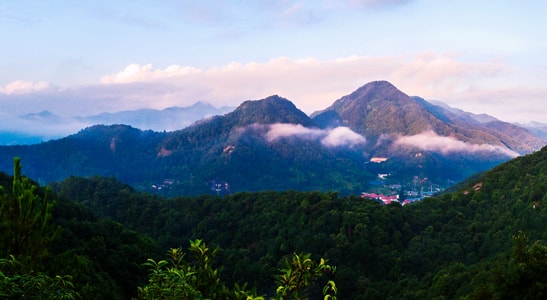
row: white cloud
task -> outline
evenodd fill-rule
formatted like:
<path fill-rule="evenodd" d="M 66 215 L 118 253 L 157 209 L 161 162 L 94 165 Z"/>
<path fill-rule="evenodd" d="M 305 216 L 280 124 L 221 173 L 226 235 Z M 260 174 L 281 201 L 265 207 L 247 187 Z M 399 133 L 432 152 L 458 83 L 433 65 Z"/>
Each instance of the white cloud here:
<path fill-rule="evenodd" d="M 33 83 L 19 81 L 0 88 L 0 93 L 5 94 L 0 100 L 0 106 L 8 107 L 7 102 L 14 101 L 28 103 L 23 108 L 19 103 L 10 105 L 19 110 L 26 109 L 32 112 L 47 109 L 59 114 L 82 115 L 111 111 L 145 108 L 161 109 L 171 106 L 187 106 L 199 101 L 206 101 L 218 106 L 225 105 L 235 106 L 249 99 L 261 99 L 276 93 L 293 101 L 297 107 L 309 114 L 327 107 L 339 98 L 350 93 L 367 82 L 378 80 L 388 80 L 405 93 L 442 101 L 452 106 L 476 113 L 487 113 L 505 121 L 528 122 L 533 120 L 546 123 L 547 109 L 544 103 L 547 98 L 547 89 L 536 81 L 543 76 L 536 72 L 527 86 L 518 85 L 511 80 L 515 75 L 510 67 L 500 60 L 469 61 L 455 54 L 418 53 L 395 56 L 351 56 L 330 60 L 321 60 L 316 58 L 294 59 L 282 57 L 263 62 L 235 62 L 206 68 L 178 65 L 156 68 L 150 64 L 130 64 L 121 71 L 100 77 L 99 84 L 48 92 L 48 97 L 55 100 L 22 98 L 20 92 L 41 91 L 49 87 L 45 82 Z M 520 104 L 515 107 L 516 98 Z"/>
<path fill-rule="evenodd" d="M 437 152 L 446 155 L 451 153 L 462 152 L 476 153 L 479 152 L 490 152 L 502 154 L 511 157 L 515 157 L 519 154 L 505 147 L 504 147 L 487 144 L 473 144 L 460 141 L 452 137 L 438 135 L 432 131 L 426 131 L 419 134 L 408 136 L 399 136 L 394 142 L 394 146 L 411 146 L 426 151 Z"/>
<path fill-rule="evenodd" d="M 46 82 L 40 81 L 42 82 L 32 82 L 19 80 L 9 83 L 3 87 L 0 86 L 0 93 L 9 95 L 14 94 L 19 94 L 30 93 L 43 90 L 50 88 L 50 84 Z"/>
<path fill-rule="evenodd" d="M 366 139 L 362 136 L 354 132 L 350 129 L 346 127 L 339 127 L 329 130 L 327 135 L 321 141 L 323 145 L 331 147 L 346 146 L 353 147 L 358 145 L 362 145 L 366 143 Z"/>
<path fill-rule="evenodd" d="M 321 144 L 327 147 L 354 147 L 359 145 L 363 145 L 366 143 L 366 139 L 362 136 L 354 132 L 350 129 L 346 127 L 339 127 L 332 129 L 324 130 L 316 128 L 308 128 L 298 124 L 277 123 L 275 124 L 267 125 L 267 131 L 264 137 L 270 142 L 283 138 L 295 137 L 300 139 L 309 140 L 320 140 Z"/>
<path fill-rule="evenodd" d="M 200 72 L 200 70 L 196 68 L 186 66 L 184 67 L 177 65 L 172 65 L 167 67 L 163 70 L 154 70 L 151 64 L 144 65 L 134 64 L 130 64 L 123 70 L 117 73 L 105 76 L 100 79 L 101 83 L 106 84 L 128 83 L 139 82 L 147 82 L 168 79 L 174 77 L 179 77 L 187 75 L 196 74 Z"/>
<path fill-rule="evenodd" d="M 270 142 L 274 141 L 278 139 L 290 137 L 296 137 L 304 139 L 315 139 L 319 137 L 326 135 L 322 130 L 313 128 L 307 128 L 300 124 L 277 123 L 267 126 L 268 130 L 264 137 Z"/>
<path fill-rule="evenodd" d="M 408 95 L 416 95 L 429 99 L 442 100 L 459 108 L 457 102 L 473 103 L 470 97 L 480 91 L 486 94 L 495 93 L 498 89 L 495 84 L 499 77 L 511 72 L 509 68 L 499 61 L 468 62 L 453 54 L 420 53 L 396 56 L 351 56 L 333 60 L 320 60 L 315 58 L 293 59 L 282 57 L 265 62 L 251 62 L 247 63 L 235 62 L 208 68 L 197 68 L 189 66 L 173 65 L 163 69 L 157 69 L 150 65 L 131 64 L 121 71 L 101 78 L 102 84 L 131 83 L 145 83 L 164 84 L 170 90 L 155 96 L 167 105 L 178 105 L 177 101 L 189 101 L 204 100 L 220 105 L 226 104 L 236 105 L 247 99 L 258 99 L 274 94 L 278 94 L 291 100 L 301 109 L 307 113 L 326 108 L 335 100 L 351 92 L 369 81 L 386 79 L 391 82 Z M 503 108 L 492 106 L 476 113 L 488 112 L 496 116 L 490 109 L 495 112 Z M 139 98 L 139 88 L 132 92 L 133 98 Z M 481 90 L 478 86 L 488 86 Z"/>
<path fill-rule="evenodd" d="M 413 0 L 349 0 L 352 5 L 365 7 L 366 8 L 372 8 L 391 7 L 400 6 L 412 1 Z"/>

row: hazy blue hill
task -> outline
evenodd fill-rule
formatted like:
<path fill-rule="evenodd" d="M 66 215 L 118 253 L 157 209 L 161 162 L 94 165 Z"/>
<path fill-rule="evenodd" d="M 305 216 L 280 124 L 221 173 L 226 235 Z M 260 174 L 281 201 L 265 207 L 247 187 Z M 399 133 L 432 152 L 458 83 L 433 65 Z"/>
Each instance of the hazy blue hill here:
<path fill-rule="evenodd" d="M 537 136 L 541 138 L 546 142 L 547 142 L 547 124 L 536 122 L 532 122 L 527 124 L 521 125 L 523 124 L 516 124 L 527 129 L 532 132 Z"/>
<path fill-rule="evenodd" d="M 81 121 L 90 124 L 102 124 L 106 125 L 119 124 L 124 124 L 144 130 L 169 131 L 180 130 L 203 118 L 228 113 L 235 108 L 225 106 L 217 108 L 208 103 L 202 102 L 198 102 L 188 107 L 170 107 L 162 110 L 150 109 L 143 109 L 110 113 L 103 113 L 96 115 L 77 118 Z"/>
<path fill-rule="evenodd" d="M 37 121 L 58 122 L 60 121 L 61 117 L 58 116 L 46 110 L 38 113 L 31 113 L 21 116 L 21 118 L 29 120 Z"/>
<path fill-rule="evenodd" d="M 46 110 L 38 113 L 30 113 L 19 116 L 10 116 L 9 120 L 5 122 L 4 127 L 0 128 L 0 145 L 24 145 L 35 144 L 46 141 L 63 138 L 80 130 L 95 125 L 110 125 L 125 124 L 143 130 L 166 131 L 174 131 L 182 129 L 204 118 L 231 112 L 235 107 L 224 106 L 217 108 L 206 102 L 197 102 L 189 107 L 169 107 L 162 110 L 152 109 L 142 109 L 103 113 L 85 116 L 66 116 L 58 115 Z"/>

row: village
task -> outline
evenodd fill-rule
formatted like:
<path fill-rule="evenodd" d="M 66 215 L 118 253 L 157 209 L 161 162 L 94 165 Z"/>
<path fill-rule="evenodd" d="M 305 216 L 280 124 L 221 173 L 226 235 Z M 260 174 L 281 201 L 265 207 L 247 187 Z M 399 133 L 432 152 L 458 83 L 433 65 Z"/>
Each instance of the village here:
<path fill-rule="evenodd" d="M 361 198 L 373 200 L 386 205 L 393 203 L 398 203 L 403 206 L 423 199 L 427 197 L 431 197 L 445 189 L 437 184 L 432 183 L 426 178 L 421 178 L 415 175 L 411 183 L 405 184 L 395 183 L 390 180 L 388 181 L 390 174 L 378 174 L 379 181 L 372 182 L 372 186 L 369 192 L 365 192 L 361 193 Z"/>
<path fill-rule="evenodd" d="M 376 180 L 370 182 L 371 187 L 369 191 L 361 193 L 361 198 L 368 199 L 387 205 L 393 203 L 398 203 L 402 206 L 413 203 L 440 192 L 445 189 L 441 185 L 434 183 L 426 177 L 420 177 L 416 175 L 409 182 L 403 183 L 393 180 L 390 173 L 378 173 Z M 380 165 L 389 159 L 386 157 L 372 157 L 369 163 Z"/>

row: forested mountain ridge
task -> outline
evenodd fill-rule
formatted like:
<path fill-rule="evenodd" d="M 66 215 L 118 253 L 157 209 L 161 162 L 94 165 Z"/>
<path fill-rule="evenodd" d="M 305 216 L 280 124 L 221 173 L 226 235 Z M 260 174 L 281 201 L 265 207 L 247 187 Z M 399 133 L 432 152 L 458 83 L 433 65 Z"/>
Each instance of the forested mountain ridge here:
<path fill-rule="evenodd" d="M 501 121 L 491 116 L 483 114 L 478 115 L 453 108 L 445 104 L 432 105 L 423 99 L 418 97 L 413 97 L 417 101 L 423 104 L 424 107 L 441 119 L 445 120 L 463 134 L 465 134 L 472 139 L 472 132 L 478 133 L 482 131 L 494 137 L 493 143 L 502 144 L 515 151 L 521 154 L 530 153 L 539 149 L 546 143 L 546 140 L 541 136 L 524 127 L 506 122 Z"/>
<path fill-rule="evenodd" d="M 221 198 L 211 196 L 174 198 L 170 199 L 135 192 L 132 188 L 111 178 L 70 178 L 51 187 L 59 199 L 68 199 L 85 206 L 101 217 L 120 222 L 129 228 L 153 238 L 163 249 L 185 245 L 189 239 L 200 238 L 212 245 L 220 245 L 219 262 L 223 267 L 222 276 L 229 283 L 246 281 L 258 287 L 259 293 L 274 294 L 270 288 L 271 274 L 294 252 L 306 252 L 329 259 L 329 263 L 337 267 L 334 279 L 341 299 L 454 299 L 540 299 L 546 292 L 547 246 L 540 241 L 547 239 L 543 224 L 547 221 L 547 147 L 535 153 L 516 158 L 493 169 L 467 183 L 457 191 L 404 206 L 398 204 L 384 205 L 354 196 L 340 197 L 337 193 L 299 192 L 294 191 L 278 192 L 239 193 Z M 78 233 L 77 219 L 68 217 L 78 210 L 64 208 L 62 224 L 71 224 L 72 238 L 88 236 Z M 101 232 L 107 241 L 118 235 L 117 231 Z M 109 259 L 103 262 L 108 274 L 112 274 L 111 264 L 116 260 Z M 119 283 L 127 269 L 122 269 L 114 283 Z M 96 233 L 88 235 L 96 238 L 84 243 L 99 242 Z M 100 251 L 93 261 L 104 259 Z M 65 242 L 58 245 L 72 245 Z M 126 283 L 126 289 L 133 285 Z"/>
<path fill-rule="evenodd" d="M 392 184 L 406 185 L 416 180 L 432 185 L 447 186 L 477 172 L 486 170 L 512 157 L 538 148 L 539 142 L 524 130 L 496 121 L 485 124 L 475 121 L 470 121 L 443 108 L 404 94 L 388 82 L 372 82 L 334 103 L 332 107 L 310 118 L 287 99 L 274 95 L 261 100 L 246 101 L 233 111 L 221 116 L 206 118 L 184 129 L 172 132 L 143 131 L 124 125 L 96 125 L 64 138 L 35 145 L 0 147 L 0 170 L 11 172 L 10 160 L 17 155 L 25 161 L 28 175 L 44 183 L 61 180 L 70 176 L 113 176 L 143 191 L 154 191 L 169 195 L 196 195 L 210 193 L 224 194 L 240 191 L 285 190 L 291 189 L 300 190 L 338 191 L 344 194 L 358 194 L 370 188 L 379 174 L 388 174 Z M 373 157 L 380 157 L 380 163 L 370 163 Z M 520 145 L 513 142 L 527 136 Z"/>
<path fill-rule="evenodd" d="M 393 134 L 397 134 L 405 136 L 419 134 L 430 129 L 440 136 L 451 136 L 461 141 L 476 144 L 488 144 L 507 148 L 521 154 L 529 153 L 538 149 L 545 144 L 543 140 L 525 129 L 512 124 L 491 118 L 488 122 L 478 122 L 479 117 L 472 114 L 433 104 L 428 102 L 421 98 L 408 96 L 386 81 L 375 81 L 361 87 L 350 94 L 335 101 L 331 106 L 324 110 L 313 114 L 312 118 L 322 120 L 323 126 L 331 125 L 325 119 L 324 114 L 329 114 L 333 124 L 339 124 L 340 120 L 353 130 L 375 140 L 382 136 Z"/>

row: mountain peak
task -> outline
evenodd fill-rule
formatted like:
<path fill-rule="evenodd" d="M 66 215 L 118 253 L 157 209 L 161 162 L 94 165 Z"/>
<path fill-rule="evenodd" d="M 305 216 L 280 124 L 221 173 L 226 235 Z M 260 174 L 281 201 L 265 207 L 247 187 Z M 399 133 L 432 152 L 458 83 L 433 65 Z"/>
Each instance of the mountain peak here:
<path fill-rule="evenodd" d="M 21 118 L 29 120 L 35 120 L 54 119 L 58 119 L 60 118 L 56 115 L 47 110 L 44 110 L 38 113 L 29 113 L 22 116 L 21 117 Z"/>
<path fill-rule="evenodd" d="M 273 95 L 260 100 L 249 100 L 242 103 L 232 114 L 239 120 L 240 125 L 246 125 L 254 123 L 263 123 L 267 124 L 276 123 L 286 123 L 301 124 L 305 126 L 309 126 L 313 123 L 309 117 L 295 106 L 291 101 L 277 95 Z"/>
<path fill-rule="evenodd" d="M 415 102 L 407 95 L 395 87 L 395 86 L 386 80 L 370 82 L 362 86 L 348 95 L 344 96 L 333 103 L 333 105 L 325 110 L 334 110 L 338 112 L 340 116 L 349 114 L 357 116 L 363 116 L 368 114 L 372 108 L 377 108 L 375 110 L 389 106 L 395 106 L 399 107 L 402 105 L 414 104 Z"/>
<path fill-rule="evenodd" d="M 348 95 L 344 96 L 333 103 L 334 104 L 322 112 L 314 116 L 314 120 L 324 126 L 332 126 L 341 122 L 355 131 L 368 136 L 379 136 L 386 133 L 416 134 L 431 127 L 429 121 L 424 115 L 424 109 L 413 99 L 398 89 L 388 81 L 374 81 L 364 85 Z M 337 114 L 332 113 L 328 111 L 333 111 Z"/>
<path fill-rule="evenodd" d="M 240 108 L 245 109 L 249 107 L 264 106 L 291 106 L 295 107 L 293 103 L 287 99 L 279 96 L 280 95 L 272 95 L 260 100 L 248 100 L 243 102 L 238 109 Z"/>
<path fill-rule="evenodd" d="M 341 100 L 347 97 L 352 100 L 358 99 L 366 101 L 369 101 L 377 99 L 393 101 L 393 100 L 397 100 L 408 99 L 408 95 L 405 94 L 395 87 L 394 85 L 387 81 L 374 81 L 364 85 L 353 92 L 347 96 L 339 100 Z"/>

